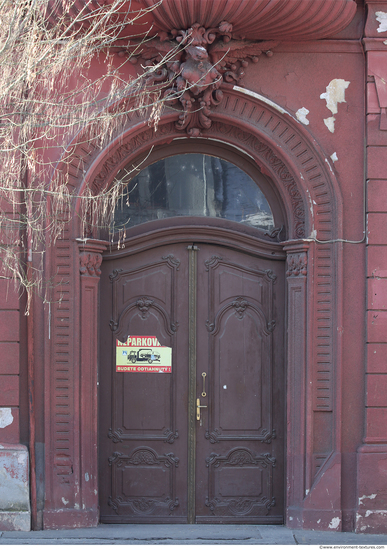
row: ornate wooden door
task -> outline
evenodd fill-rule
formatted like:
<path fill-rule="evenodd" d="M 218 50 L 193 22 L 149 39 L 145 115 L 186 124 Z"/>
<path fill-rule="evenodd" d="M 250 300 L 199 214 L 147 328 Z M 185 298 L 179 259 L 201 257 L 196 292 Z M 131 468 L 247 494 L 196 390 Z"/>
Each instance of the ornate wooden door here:
<path fill-rule="evenodd" d="M 185 523 L 282 523 L 284 500 L 284 388 L 285 380 L 283 350 L 284 330 L 284 262 L 268 258 L 269 254 L 249 254 L 230 247 L 200 243 L 179 242 L 133 253 L 115 252 L 105 257 L 101 282 L 100 414 L 100 502 L 102 522 Z M 116 372 L 117 342 L 126 342 L 129 336 L 139 346 L 124 357 L 138 365 L 122 372 Z M 151 344 L 156 341 L 172 350 L 172 372 L 157 372 L 160 361 Z"/>

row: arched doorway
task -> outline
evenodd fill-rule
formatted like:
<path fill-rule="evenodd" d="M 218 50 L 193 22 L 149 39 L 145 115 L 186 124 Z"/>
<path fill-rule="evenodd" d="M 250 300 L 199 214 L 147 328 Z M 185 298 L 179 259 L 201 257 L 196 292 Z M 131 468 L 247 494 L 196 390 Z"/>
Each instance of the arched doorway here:
<path fill-rule="evenodd" d="M 269 181 L 242 155 L 232 155 L 252 176 L 230 161 L 224 148 L 222 158 L 201 153 L 167 156 L 165 147 L 151 156 L 146 167 L 128 183 L 128 194 L 121 203 L 129 205 L 117 211 L 116 223 L 126 228 L 125 247 L 113 249 L 104 255 L 101 279 L 100 354 L 100 506 L 102 522 L 279 523 L 284 522 L 285 390 L 284 330 L 285 326 L 285 254 L 278 238 L 281 231 L 286 234 L 283 212 Z"/>
<path fill-rule="evenodd" d="M 282 205 L 286 242 L 279 245 L 287 254 L 286 287 L 286 411 L 286 524 L 294 528 L 311 525 L 318 519 L 320 528 L 331 529 L 332 521 L 342 517 L 341 503 L 341 355 L 340 332 L 342 309 L 342 249 L 336 240 L 342 238 L 342 206 L 340 190 L 333 169 L 321 148 L 304 127 L 288 114 L 243 90 L 227 88 L 211 128 L 203 133 L 203 139 L 185 139 L 175 125 L 175 111 L 166 113 L 156 132 L 138 114 L 128 121 L 128 127 L 103 150 L 86 133 L 76 138 L 69 162 L 66 157 L 58 167 L 71 191 L 97 193 L 109 185 L 120 169 L 136 159 L 144 159 L 153 145 L 159 151 L 187 143 L 192 151 L 200 143 L 200 152 L 209 153 L 209 147 L 227 148 L 227 160 L 236 164 L 232 157 L 233 153 L 243 159 L 243 170 L 250 175 L 250 169 L 258 167 L 274 184 L 264 190 L 270 205 Z M 99 337 L 99 278 L 103 252 L 109 245 L 105 236 L 96 231 L 85 238 L 75 217 L 55 247 L 46 251 L 50 272 L 56 289 L 53 304 L 45 310 L 45 323 L 51 330 L 46 349 L 45 376 L 46 398 L 46 467 L 44 524 L 46 528 L 72 527 L 74 514 L 79 525 L 88 526 L 97 524 L 100 519 L 97 447 L 97 377 Z M 237 232 L 230 225 L 228 235 L 211 226 L 211 235 L 219 245 L 229 245 L 231 234 L 236 246 L 255 253 L 258 246 L 250 244 L 250 229 L 239 223 Z M 143 234 L 141 226 L 131 228 L 132 236 L 138 238 L 137 249 L 150 241 L 156 242 L 154 233 Z M 209 232 L 199 219 L 194 225 L 197 236 Z M 269 250 L 276 243 L 264 239 L 259 242 L 261 251 Z M 58 391 L 57 379 L 62 379 L 65 374 L 72 382 Z M 75 332 L 63 333 L 62 325 L 68 318 Z M 169 230 L 164 229 L 158 242 L 170 243 Z M 66 447 L 63 442 L 63 433 L 67 434 Z"/>

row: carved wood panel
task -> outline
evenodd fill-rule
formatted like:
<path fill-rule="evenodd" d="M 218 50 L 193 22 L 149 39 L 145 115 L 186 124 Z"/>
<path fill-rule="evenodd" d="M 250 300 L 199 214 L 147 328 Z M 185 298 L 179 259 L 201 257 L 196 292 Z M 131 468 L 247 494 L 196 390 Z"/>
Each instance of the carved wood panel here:
<path fill-rule="evenodd" d="M 200 245 L 199 252 L 198 282 L 201 298 L 198 304 L 198 360 L 197 383 L 200 387 L 202 370 L 208 362 L 206 381 L 208 388 L 208 398 L 200 401 L 209 408 L 202 411 L 203 425 L 197 428 L 197 475 L 200 479 L 197 487 L 196 506 L 198 522 L 263 522 L 276 523 L 282 521 L 283 502 L 284 403 L 280 396 L 283 390 L 284 362 L 283 350 L 284 340 L 283 326 L 284 308 L 284 264 L 244 254 L 235 250 L 217 249 L 209 245 Z"/>
<path fill-rule="evenodd" d="M 283 519 L 284 390 L 283 383 L 283 307 L 284 263 L 248 255 L 231 249 L 203 244 L 197 246 L 197 279 L 189 270 L 187 243 L 158 247 L 136 254 L 114 258 L 114 253 L 104 259 L 102 279 L 101 376 L 100 454 L 101 518 L 103 522 L 187 522 L 190 504 L 187 487 L 194 482 L 194 513 L 197 522 L 240 522 L 267 521 L 279 524 Z M 173 348 L 172 374 L 115 373 L 114 353 L 115 337 L 125 340 L 128 335 L 153 334 Z M 189 475 L 188 450 L 192 442 L 188 431 L 188 418 L 197 412 L 188 408 L 188 325 L 192 313 L 189 309 L 189 280 L 197 285 L 196 352 L 196 394 L 202 396 L 202 421 L 196 421 L 195 482 Z M 208 390 L 202 387 L 204 371 Z"/>
<path fill-rule="evenodd" d="M 187 394 L 186 349 L 186 323 L 184 318 L 180 327 L 181 310 L 178 306 L 177 296 L 184 292 L 182 284 L 187 274 L 187 246 L 179 245 L 175 247 L 160 247 L 150 251 L 117 259 L 107 256 L 103 264 L 101 316 L 101 382 L 104 387 L 101 393 L 100 440 L 101 495 L 100 500 L 102 521 L 120 522 L 153 521 L 183 521 L 187 514 L 186 493 L 187 466 L 186 461 L 187 450 L 183 432 L 186 428 L 186 398 Z M 157 338 L 161 345 L 172 348 L 172 373 L 115 372 L 116 339 L 125 342 L 129 336 Z"/>
<path fill-rule="evenodd" d="M 156 513 L 160 515 L 173 511 L 179 504 L 179 500 L 175 494 L 175 470 L 179 463 L 179 458 L 170 452 L 159 456 L 151 447 L 138 447 L 129 456 L 117 451 L 107 459 L 112 471 L 112 494 L 109 498 L 108 505 L 116 512 L 125 515 L 133 514 L 143 517 Z M 151 478 L 152 482 L 148 483 Z"/>
<path fill-rule="evenodd" d="M 273 495 L 272 471 L 277 461 L 268 453 L 256 455 L 247 448 L 239 447 L 232 449 L 225 457 L 213 452 L 206 460 L 206 465 L 209 470 L 209 494 L 206 499 L 206 505 L 212 513 L 221 516 L 247 517 L 251 514 L 255 515 L 268 515 L 271 508 L 276 507 L 276 501 Z M 245 488 L 242 496 L 240 486 Z"/>
<path fill-rule="evenodd" d="M 206 437 L 211 441 L 245 439 L 268 440 L 268 435 L 274 436 L 271 424 L 271 349 L 272 341 L 271 334 L 275 326 L 275 319 L 272 319 L 272 308 L 273 286 L 277 277 L 273 271 L 253 270 L 242 265 L 226 261 L 220 256 L 213 256 L 205 262 L 205 268 L 208 273 L 208 286 L 209 292 L 207 329 L 209 333 L 209 345 L 210 363 L 213 367 L 213 377 L 217 379 L 217 387 L 225 389 L 240 386 L 238 394 L 234 396 L 233 409 L 229 407 L 227 391 L 220 391 L 218 398 L 212 400 L 216 406 Z M 225 361 L 231 365 L 225 370 Z M 235 417 L 234 410 L 239 411 L 239 416 Z M 241 423 L 242 410 L 245 417 Z M 241 378 L 245 381 L 242 388 Z"/>
<path fill-rule="evenodd" d="M 115 337 L 124 342 L 129 335 L 150 335 L 156 337 L 161 344 L 173 348 L 174 336 L 179 323 L 175 321 L 176 281 L 181 261 L 170 254 L 165 256 L 157 256 L 153 262 L 148 261 L 144 264 L 137 262 L 129 269 L 115 269 L 109 276 L 112 292 L 112 316 L 109 326 Z M 114 422 L 109 431 L 109 437 L 116 442 L 132 439 L 137 440 L 161 439 L 171 444 L 178 435 L 175 426 L 175 407 L 174 376 L 138 376 L 135 385 L 130 375 L 121 377 L 117 384 L 113 384 L 116 402 Z M 153 402 L 149 409 L 144 408 L 141 417 L 137 412 L 142 408 L 144 399 Z M 172 356 L 175 365 L 176 356 Z M 158 414 L 153 414 L 156 409 Z"/>

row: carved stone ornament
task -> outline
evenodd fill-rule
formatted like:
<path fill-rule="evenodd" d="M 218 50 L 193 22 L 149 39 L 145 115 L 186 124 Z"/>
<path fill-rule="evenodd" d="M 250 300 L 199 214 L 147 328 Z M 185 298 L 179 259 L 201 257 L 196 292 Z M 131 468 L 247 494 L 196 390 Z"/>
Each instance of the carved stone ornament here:
<path fill-rule="evenodd" d="M 350 0 L 196 0 L 136 0 L 144 6 L 152 10 L 151 15 L 155 23 L 155 31 L 160 32 L 167 31 L 172 28 L 187 28 L 195 22 L 209 28 L 217 26 L 221 18 L 233 24 L 233 37 L 238 38 L 255 39 L 258 35 L 264 39 L 299 40 L 315 40 L 329 37 L 343 29 L 349 24 L 356 12 L 356 1 Z"/>
<path fill-rule="evenodd" d="M 307 276 L 307 256 L 305 252 L 299 252 L 301 253 L 292 254 L 288 255 L 287 262 L 287 268 L 286 276 Z"/>
<path fill-rule="evenodd" d="M 98 277 L 102 274 L 100 268 L 102 261 L 102 255 L 98 253 L 86 252 L 81 252 L 79 257 L 80 263 L 80 271 L 81 275 L 88 276 L 93 276 Z"/>
<path fill-rule="evenodd" d="M 206 28 L 197 23 L 185 30 L 172 29 L 169 33 L 161 32 L 159 37 L 151 39 L 143 44 L 131 44 L 127 51 L 137 53 L 131 55 L 131 61 L 135 63 L 140 60 L 141 64 L 150 67 L 155 66 L 154 74 L 146 80 L 148 85 L 154 85 L 161 88 L 164 97 L 172 104 L 180 103 L 183 109 L 176 123 L 177 130 L 186 130 L 189 135 L 196 137 L 201 136 L 201 130 L 211 128 L 211 107 L 219 104 L 224 96 L 220 88 L 223 82 L 237 83 L 241 80 L 250 61 L 256 63 L 261 54 L 272 55 L 271 49 L 279 43 L 274 41 L 259 41 L 255 42 L 232 39 L 232 24 L 222 20 L 216 28 Z M 167 59 L 166 63 L 160 67 L 160 60 Z"/>
<path fill-rule="evenodd" d="M 226 20 L 233 24 L 233 37 L 238 38 L 254 39 L 257 35 L 265 39 L 298 40 L 315 40 L 327 38 L 343 30 L 353 18 L 356 12 L 356 0 L 173 0 L 133 0 L 127 3 L 128 9 L 116 10 L 115 22 L 121 29 L 120 36 L 140 36 L 148 38 L 174 28 L 188 28 L 196 22 L 207 28 L 217 27 L 221 19 Z M 101 17 L 102 9 L 112 4 L 112 0 L 75 0 L 69 4 L 63 0 L 49 0 L 49 20 L 54 21 L 63 16 L 63 10 L 67 12 L 66 21 L 74 28 L 88 28 L 93 17 Z M 80 12 L 82 16 L 79 21 Z"/>

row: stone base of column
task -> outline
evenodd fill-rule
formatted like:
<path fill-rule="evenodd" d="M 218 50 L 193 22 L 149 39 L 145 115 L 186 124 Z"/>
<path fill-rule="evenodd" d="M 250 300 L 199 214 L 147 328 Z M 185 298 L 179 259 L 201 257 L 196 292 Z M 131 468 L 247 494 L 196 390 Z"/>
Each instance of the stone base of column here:
<path fill-rule="evenodd" d="M 94 527 L 98 525 L 99 521 L 99 510 L 87 510 L 65 509 L 63 510 L 45 510 L 43 513 L 43 528 L 51 530 L 85 528 Z"/>
<path fill-rule="evenodd" d="M 0 531 L 29 531 L 31 528 L 31 516 L 29 496 L 29 457 L 27 447 L 17 444 L 0 444 Z"/>
<path fill-rule="evenodd" d="M 357 510 L 355 522 L 355 531 L 359 533 L 370 533 L 381 534 L 387 532 L 387 444 L 366 444 L 358 449 L 357 478 L 358 487 L 357 502 Z"/>
<path fill-rule="evenodd" d="M 340 507 L 341 501 L 341 457 L 340 453 L 334 453 L 322 468 L 311 488 L 303 499 L 301 504 L 298 508 L 289 507 L 287 514 L 287 527 L 294 529 L 302 529 L 328 531 L 342 531 L 342 511 Z"/>

